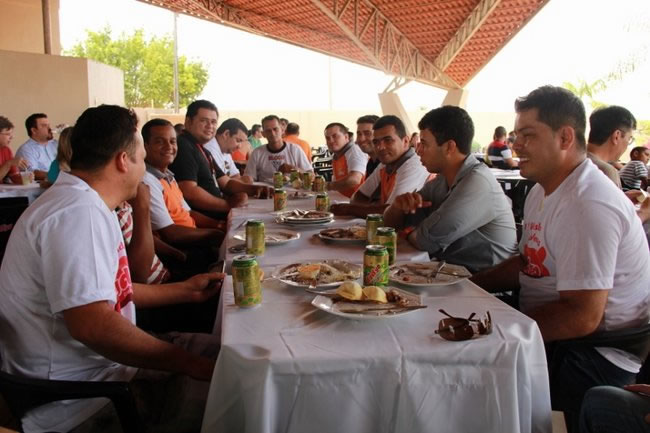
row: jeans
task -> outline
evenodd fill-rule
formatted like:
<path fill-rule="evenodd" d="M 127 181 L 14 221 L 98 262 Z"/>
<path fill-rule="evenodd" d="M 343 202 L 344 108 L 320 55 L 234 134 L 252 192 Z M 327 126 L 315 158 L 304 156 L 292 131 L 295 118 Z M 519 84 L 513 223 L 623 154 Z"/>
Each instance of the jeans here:
<path fill-rule="evenodd" d="M 547 353 L 549 357 L 549 374 L 552 409 L 564 411 L 568 432 L 578 432 L 580 408 L 584 397 L 588 390 L 596 386 L 607 385 L 621 387 L 635 382 L 636 373 L 632 373 L 617 367 L 599 354 L 593 347 L 575 347 L 559 355 L 552 349 L 547 347 Z"/>
<path fill-rule="evenodd" d="M 650 424 L 646 423 L 644 419 L 645 415 L 650 413 L 650 397 L 610 386 L 603 386 L 590 389 L 585 395 L 580 416 L 580 433 L 633 433 L 650 432 Z"/>

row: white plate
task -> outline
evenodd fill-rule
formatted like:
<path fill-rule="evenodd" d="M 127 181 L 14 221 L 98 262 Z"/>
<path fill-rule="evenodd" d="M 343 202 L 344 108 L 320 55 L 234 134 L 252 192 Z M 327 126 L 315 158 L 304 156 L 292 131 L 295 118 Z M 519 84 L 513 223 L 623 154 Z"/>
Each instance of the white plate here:
<path fill-rule="evenodd" d="M 336 229 L 325 229 L 328 230 L 342 230 L 349 229 L 355 227 L 359 228 L 364 230 L 364 236 L 361 238 L 354 238 L 350 237 L 342 238 L 331 237 L 323 233 L 326 230 L 322 230 L 318 235 L 318 237 L 326 241 L 338 243 L 357 243 L 366 242 L 367 240 L 365 233 L 365 227 L 361 226 L 352 226 L 344 228 Z"/>
<path fill-rule="evenodd" d="M 290 230 L 272 230 L 266 231 L 265 229 L 265 245 L 269 246 L 285 244 L 289 242 L 300 238 L 300 233 Z M 238 232 L 232 238 L 242 241 L 246 242 L 246 236 L 245 232 Z"/>
<path fill-rule="evenodd" d="M 321 295 L 317 295 L 311 303 L 314 307 L 331 314 L 349 319 L 367 320 L 382 319 L 401 316 L 419 310 L 407 309 L 392 311 L 369 311 L 363 312 L 363 310 L 384 308 L 391 309 L 399 309 L 393 304 L 385 304 L 359 303 L 348 301 L 333 302 L 331 297 Z M 387 287 L 386 290 L 395 290 L 409 300 L 409 305 L 422 305 L 420 296 L 394 287 Z M 348 310 L 350 309 L 358 310 L 359 312 L 344 312 L 341 310 Z M 334 288 L 330 292 L 335 293 Z"/>
<path fill-rule="evenodd" d="M 433 279 L 426 281 L 427 277 L 418 275 L 410 270 L 409 274 L 415 274 L 414 280 L 404 279 L 409 275 L 400 275 L 400 269 L 417 268 L 422 268 L 425 274 L 427 272 L 435 273 L 439 265 L 436 260 L 431 262 L 402 262 L 392 265 L 389 270 L 389 281 L 398 283 L 409 286 L 418 287 L 422 287 L 439 286 L 453 284 L 471 277 L 471 273 L 463 266 L 450 264 L 445 264 L 441 272 Z"/>
<path fill-rule="evenodd" d="M 314 198 L 315 194 L 307 191 L 298 191 L 294 192 L 288 192 L 287 197 L 288 200 L 300 200 Z"/>
<path fill-rule="evenodd" d="M 344 261 L 333 259 L 319 261 L 315 260 L 287 265 L 282 265 L 276 268 L 271 276 L 288 285 L 296 287 L 310 287 L 309 282 L 302 282 L 294 281 L 291 277 L 283 278 L 283 274 L 288 274 L 295 273 L 299 265 L 300 266 L 315 263 L 324 263 L 344 272 L 353 272 L 356 278 L 348 278 L 332 282 L 316 284 L 314 287 L 321 288 L 332 287 L 336 287 L 345 281 L 355 281 L 362 277 L 362 266 Z"/>
<path fill-rule="evenodd" d="M 302 210 L 295 210 L 289 211 L 282 212 L 278 214 L 278 218 L 291 223 L 310 223 L 318 221 L 319 222 L 329 221 L 333 219 L 334 215 L 330 212 L 311 210 L 304 211 Z M 305 212 L 309 215 L 313 216 L 310 218 L 305 218 L 304 216 L 300 216 L 296 215 L 296 212 Z"/>
<path fill-rule="evenodd" d="M 279 224 L 295 227 L 307 227 L 331 224 L 334 220 L 333 219 L 320 221 L 320 220 L 316 221 L 298 222 L 292 222 L 284 220 L 280 218 L 278 218 L 274 221 Z"/>

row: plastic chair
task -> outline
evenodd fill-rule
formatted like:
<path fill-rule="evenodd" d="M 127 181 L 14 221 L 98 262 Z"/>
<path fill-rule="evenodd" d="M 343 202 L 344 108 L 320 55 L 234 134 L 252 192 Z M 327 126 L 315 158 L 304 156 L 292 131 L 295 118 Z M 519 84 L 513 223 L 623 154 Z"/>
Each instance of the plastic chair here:
<path fill-rule="evenodd" d="M 91 382 L 51 380 L 26 378 L 0 371 L 0 392 L 3 396 L 11 413 L 16 419 L 21 420 L 29 410 L 48 403 L 61 400 L 104 397 L 110 399 L 115 407 L 122 428 L 125 433 L 136 433 L 144 431 L 140 420 L 132 393 L 127 382 Z"/>

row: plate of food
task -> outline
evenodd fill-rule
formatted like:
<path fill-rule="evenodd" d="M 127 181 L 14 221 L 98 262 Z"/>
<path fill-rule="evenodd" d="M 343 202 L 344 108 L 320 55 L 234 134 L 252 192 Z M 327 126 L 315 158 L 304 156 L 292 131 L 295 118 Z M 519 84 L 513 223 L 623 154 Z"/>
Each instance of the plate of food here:
<path fill-rule="evenodd" d="M 315 225 L 329 223 L 333 221 L 334 215 L 330 212 L 311 210 L 302 210 L 296 209 L 296 210 L 280 212 L 277 216 L 276 221 L 279 223 L 297 225 Z"/>
<path fill-rule="evenodd" d="M 391 266 L 389 272 L 389 277 L 390 281 L 410 286 L 424 287 L 431 286 L 447 285 L 455 283 L 471 277 L 471 274 L 464 266 L 449 264 L 443 261 L 432 261 L 430 262 L 405 262 L 397 263 Z"/>
<path fill-rule="evenodd" d="M 300 238 L 300 233 L 294 231 L 288 230 L 265 230 L 265 246 L 281 245 Z M 242 241 L 246 242 L 246 235 L 243 231 L 235 234 L 232 238 Z"/>
<path fill-rule="evenodd" d="M 296 200 L 309 199 L 314 197 L 314 193 L 312 193 L 305 191 L 295 191 L 287 194 L 287 199 L 290 200 Z"/>
<path fill-rule="evenodd" d="M 362 273 L 362 266 L 339 260 L 323 260 L 290 264 L 280 266 L 273 272 L 272 277 L 279 280 L 288 285 L 299 287 L 332 287 L 337 286 L 346 281 L 353 281 L 359 279 Z"/>
<path fill-rule="evenodd" d="M 331 314 L 350 319 L 380 319 L 400 316 L 427 307 L 422 304 L 420 296 L 398 288 L 371 286 L 361 287 L 357 282 L 345 282 L 337 288 L 319 292 L 311 303 L 314 307 Z"/>
<path fill-rule="evenodd" d="M 321 230 L 318 236 L 323 240 L 335 242 L 365 242 L 367 239 L 366 227 L 362 226 L 353 226 L 345 228 L 333 228 Z"/>

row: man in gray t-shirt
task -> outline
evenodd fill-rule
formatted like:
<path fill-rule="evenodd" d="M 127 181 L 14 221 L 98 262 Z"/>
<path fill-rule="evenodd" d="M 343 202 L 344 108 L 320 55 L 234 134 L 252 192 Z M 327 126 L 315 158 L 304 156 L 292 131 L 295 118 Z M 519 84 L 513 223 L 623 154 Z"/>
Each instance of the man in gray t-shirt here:
<path fill-rule="evenodd" d="M 428 251 L 431 256 L 451 263 L 463 265 L 473 272 L 493 266 L 515 254 L 517 241 L 514 218 L 508 201 L 501 188 L 487 166 L 481 163 L 471 155 L 471 144 L 474 133 L 473 122 L 465 110 L 451 106 L 445 106 L 431 111 L 424 116 L 418 125 L 421 131 L 421 143 L 418 150 L 422 163 L 429 172 L 438 174 L 435 179 L 425 184 L 420 191 L 399 195 L 384 214 L 384 224 L 409 231 L 407 240 L 418 249 Z"/>

